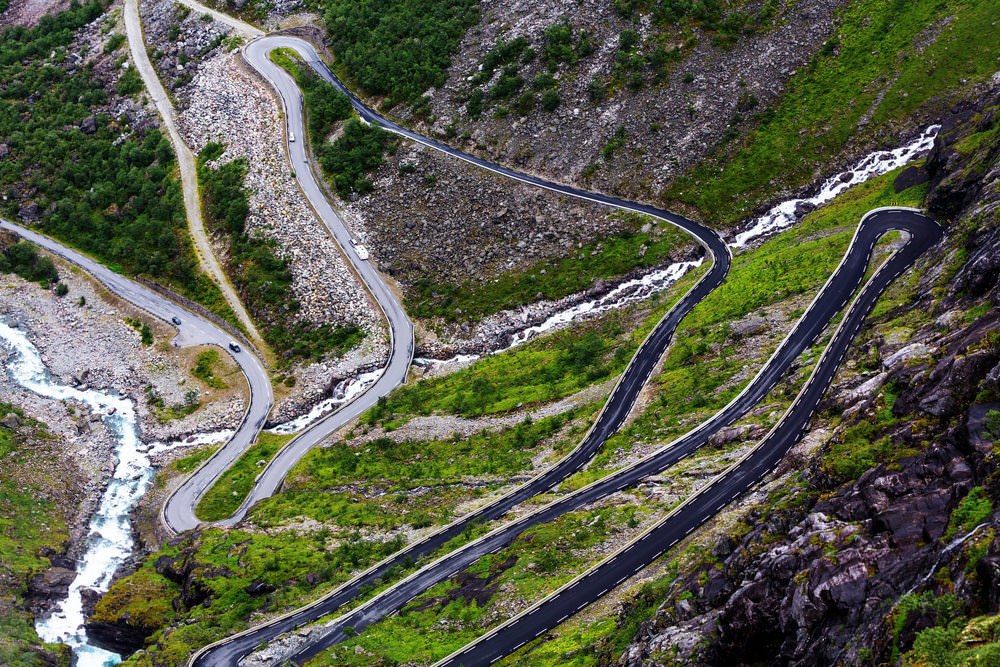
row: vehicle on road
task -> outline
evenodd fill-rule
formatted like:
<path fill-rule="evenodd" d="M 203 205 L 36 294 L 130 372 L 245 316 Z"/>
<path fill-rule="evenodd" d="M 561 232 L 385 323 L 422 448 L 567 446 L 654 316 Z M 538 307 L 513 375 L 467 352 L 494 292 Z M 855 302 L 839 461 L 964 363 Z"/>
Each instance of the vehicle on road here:
<path fill-rule="evenodd" d="M 289 143 L 290 142 L 294 142 L 295 140 L 295 136 L 293 132 L 289 131 L 288 136 Z"/>
<path fill-rule="evenodd" d="M 240 347 L 236 342 L 232 341 L 229 344 L 229 346 L 230 350 L 236 353 L 242 352 Z"/>
<path fill-rule="evenodd" d="M 361 244 L 359 240 L 352 238 L 351 241 L 360 260 L 368 260 L 370 256 L 368 251 L 366 247 Z"/>
<path fill-rule="evenodd" d="M 182 322 L 180 318 L 176 316 L 172 316 L 171 318 L 171 322 L 175 325 L 180 325 Z"/>

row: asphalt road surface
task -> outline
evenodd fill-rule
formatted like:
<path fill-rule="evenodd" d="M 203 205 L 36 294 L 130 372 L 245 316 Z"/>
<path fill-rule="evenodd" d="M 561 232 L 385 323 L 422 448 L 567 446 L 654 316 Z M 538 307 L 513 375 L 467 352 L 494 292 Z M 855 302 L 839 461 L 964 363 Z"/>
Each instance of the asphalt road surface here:
<path fill-rule="evenodd" d="M 748 412 L 780 381 L 796 358 L 813 343 L 845 305 L 862 282 L 875 241 L 889 229 L 902 229 L 911 235 L 910 241 L 872 281 L 865 291 L 866 299 L 874 300 L 884 287 L 928 247 L 939 240 L 941 232 L 937 224 L 915 211 L 896 210 L 874 212 L 864 220 L 841 264 L 807 311 L 754 379 L 729 405 L 667 447 L 632 465 L 575 492 L 436 560 L 359 607 L 327 624 L 321 639 L 313 640 L 291 657 L 292 662 L 302 663 L 324 649 L 394 612 L 425 590 L 467 567 L 484 555 L 501 549 L 527 528 L 556 518 L 661 472 L 697 451 L 720 429 L 732 423 Z M 848 334 L 841 332 L 828 347 L 821 373 L 810 381 L 808 394 L 796 402 L 783 423 L 786 429 L 798 425 L 797 436 L 828 384 L 853 335 L 870 308 L 858 305 L 851 310 Z M 744 466 L 738 478 L 724 485 L 727 501 L 737 496 L 758 480 L 759 476 L 747 483 L 745 472 L 751 466 Z M 693 512 L 701 521 L 708 516 L 697 515 L 700 504 L 695 503 L 678 521 L 689 521 Z M 780 439 L 778 445 L 768 445 L 763 451 L 785 453 Z M 514 650 L 517 641 L 505 645 L 507 652 Z M 604 589 L 606 585 L 596 589 L 582 589 L 594 594 Z M 576 599 L 582 592 L 574 592 L 569 599 Z M 484 664 L 475 658 L 467 664 Z M 595 579 L 607 583 L 607 577 Z"/>
<path fill-rule="evenodd" d="M 914 211 L 897 209 L 872 212 L 863 222 L 845 262 L 838 271 L 844 289 L 854 282 L 854 273 L 865 268 L 857 263 L 864 257 L 865 264 L 877 239 L 886 232 L 895 229 L 909 233 L 910 239 L 872 277 L 853 301 L 810 377 L 784 416 L 755 448 L 655 526 L 621 550 L 522 613 L 439 662 L 438 666 L 491 664 L 555 627 L 599 598 L 653 561 L 736 498 L 772 472 L 787 452 L 806 433 L 812 415 L 834 376 L 850 344 L 885 288 L 942 237 L 942 230 L 935 222 Z M 828 294 L 831 304 L 851 296 L 851 292 L 839 289 Z"/>
<path fill-rule="evenodd" d="M 729 252 L 717 233 L 680 216 L 653 207 L 553 183 L 494 165 L 400 127 L 365 106 L 332 75 L 310 45 L 294 37 L 272 36 L 252 42 L 244 52 L 250 64 L 263 73 L 268 64 L 273 70 L 265 76 L 273 83 L 296 89 L 293 79 L 267 59 L 267 53 L 276 47 L 292 48 L 321 75 L 350 96 L 362 119 L 494 172 L 560 193 L 652 215 L 690 231 L 716 259 L 710 272 L 667 316 L 637 353 L 592 429 L 578 448 L 551 470 L 495 502 L 398 553 L 317 602 L 204 649 L 191 662 L 198 665 L 233 664 L 263 642 L 333 612 L 354 597 L 362 586 L 374 583 L 392 567 L 427 555 L 473 523 L 499 518 L 513 506 L 549 488 L 582 467 L 606 439 L 618 429 L 684 315 L 720 283 L 729 269 Z M 837 273 L 790 335 L 754 381 L 727 408 L 660 453 L 487 536 L 428 565 L 349 614 L 328 625 L 321 641 L 312 642 L 291 659 L 301 662 L 346 636 L 342 630 L 348 626 L 356 631 L 394 611 L 416 595 L 475 561 L 483 554 L 500 549 L 528 526 L 551 519 L 661 471 L 694 452 L 718 429 L 736 420 L 753 406 L 781 379 L 791 362 L 814 341 L 850 297 L 862 279 L 871 248 L 863 249 L 856 240 Z M 887 214 L 879 214 L 865 220 L 863 241 Z M 914 226 L 911 211 L 905 217 Z"/>
<path fill-rule="evenodd" d="M 197 665 L 233 664 L 262 642 L 333 611 L 356 596 L 360 588 L 376 581 L 396 565 L 426 556 L 463 531 L 472 523 L 491 520 L 504 515 L 514 506 L 550 488 L 582 468 L 594 455 L 602 443 L 620 427 L 672 337 L 677 325 L 692 308 L 719 285 L 728 273 L 731 257 L 728 247 L 717 232 L 681 216 L 654 208 L 545 181 L 488 163 L 394 125 L 366 107 L 352 95 L 362 117 L 371 122 L 378 122 L 403 135 L 497 173 L 567 195 L 646 213 L 671 223 L 691 233 L 711 254 L 713 263 L 709 271 L 670 311 L 651 333 L 618 381 L 611 398 L 580 445 L 551 469 L 501 498 L 401 551 L 309 607 L 204 649 L 193 661 Z M 268 59 L 268 52 L 279 47 L 294 49 L 326 78 L 340 84 L 325 67 L 309 44 L 297 38 L 284 36 L 271 36 L 251 42 L 244 50 L 244 57 L 281 95 L 290 129 L 302 138 L 306 130 L 302 123 L 301 98 L 295 79 Z M 243 509 L 274 491 L 292 465 L 312 446 L 334 429 L 313 428 L 280 452 L 268 467 L 274 474 L 265 488 L 259 479 Z M 375 402 L 356 402 L 333 416 L 346 422 Z M 293 163 L 307 165 L 307 157 L 302 140 L 288 144 Z M 350 253 L 354 250 L 348 239 L 337 238 Z M 310 168 L 306 179 L 314 178 Z M 292 447 L 301 442 L 302 448 Z"/>
<path fill-rule="evenodd" d="M 255 441 L 268 416 L 273 403 L 272 389 L 268 375 L 261 361 L 252 350 L 243 345 L 241 352 L 235 353 L 228 347 L 233 337 L 213 323 L 189 311 L 153 290 L 112 271 L 96 261 L 45 236 L 9 221 L 0 219 L 0 228 L 11 231 L 42 248 L 75 264 L 90 274 L 116 295 L 177 328 L 179 333 L 173 342 L 178 346 L 205 345 L 216 345 L 232 356 L 241 369 L 248 382 L 250 399 L 244 419 L 233 437 L 184 482 L 181 498 L 196 498 Z M 190 502 L 177 502 L 163 508 L 163 518 L 166 524 L 177 532 L 198 524 Z M 180 318 L 181 325 L 173 325 L 173 317 Z"/>

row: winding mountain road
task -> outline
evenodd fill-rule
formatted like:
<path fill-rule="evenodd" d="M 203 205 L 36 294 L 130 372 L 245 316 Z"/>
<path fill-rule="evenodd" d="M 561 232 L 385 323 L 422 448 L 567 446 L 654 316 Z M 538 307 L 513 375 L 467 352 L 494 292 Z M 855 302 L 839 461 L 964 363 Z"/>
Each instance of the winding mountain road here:
<path fill-rule="evenodd" d="M 621 426 L 684 315 L 722 282 L 729 269 L 730 251 L 717 233 L 680 215 L 598 193 L 592 193 L 501 167 L 403 128 L 369 108 L 341 84 L 309 44 L 295 37 L 275 35 L 255 40 L 244 49 L 244 58 L 280 93 L 290 124 L 305 136 L 301 120 L 301 100 L 294 79 L 267 58 L 273 48 L 291 48 L 321 76 L 347 94 L 361 117 L 370 123 L 496 173 L 562 194 L 653 216 L 690 232 L 711 254 L 715 262 L 700 282 L 669 312 L 636 353 L 590 431 L 577 448 L 553 468 L 501 498 L 404 549 L 314 603 L 202 649 L 192 658 L 191 665 L 232 665 L 262 643 L 336 611 L 368 585 L 374 584 L 393 567 L 425 557 L 474 523 L 496 519 L 521 502 L 548 489 L 583 467 L 604 441 Z M 892 260 L 905 266 L 941 236 L 936 224 L 915 212 L 898 210 L 867 215 L 840 267 L 784 342 L 745 390 L 727 407 L 677 441 L 636 464 L 569 495 L 428 564 L 359 607 L 329 623 L 318 640 L 313 639 L 290 659 L 298 663 L 402 607 L 406 602 L 433 585 L 453 575 L 483 555 L 501 548 L 526 528 L 592 502 L 664 470 L 699 449 L 713 433 L 744 415 L 780 380 L 796 357 L 815 341 L 860 285 L 876 240 L 887 229 L 905 229 L 912 239 Z M 865 293 L 879 294 L 891 279 L 884 268 L 876 274 Z M 812 395 L 799 401 L 782 424 L 791 424 L 801 417 Z M 308 160 L 302 143 L 290 147 L 294 164 Z M 513 651 L 514 644 L 492 639 L 488 651 Z M 749 488 L 738 480 L 725 485 L 727 492 L 735 489 L 735 496 Z M 826 388 L 827 380 L 810 380 L 818 398 Z M 855 305 L 848 317 L 862 319 L 869 309 Z M 845 351 L 851 336 L 835 338 L 835 343 Z M 691 521 L 697 510 L 683 510 L 684 521 Z M 832 375 L 837 363 L 827 363 L 823 372 Z M 759 450 L 773 453 L 781 448 L 770 445 Z M 469 655 L 479 656 L 477 647 L 468 647 Z M 700 507 L 699 501 L 691 500 L 691 508 Z M 475 656 L 469 664 L 481 664 Z"/>
<path fill-rule="evenodd" d="M 862 222 L 843 263 L 826 286 L 837 288 L 823 299 L 835 304 L 841 294 L 850 297 L 848 290 L 859 270 L 862 277 L 877 240 L 892 229 L 902 231 L 910 237 L 876 272 L 854 299 L 810 376 L 782 418 L 752 450 L 646 532 L 606 559 L 523 612 L 437 663 L 436 667 L 456 665 L 488 665 L 511 653 L 560 624 L 660 557 L 669 549 L 774 470 L 785 455 L 808 429 L 809 421 L 833 378 L 849 346 L 881 294 L 896 277 L 912 266 L 924 252 L 939 242 L 943 235 L 941 228 L 932 220 L 913 210 L 889 209 L 870 212 Z M 813 303 L 818 312 L 829 308 Z"/>
<path fill-rule="evenodd" d="M 255 441 L 268 416 L 273 403 L 272 387 L 267 373 L 260 358 L 249 348 L 235 355 L 228 347 L 231 335 L 213 323 L 187 310 L 160 294 L 107 268 L 95 260 L 48 237 L 4 219 L 0 219 L 0 228 L 10 231 L 79 267 L 91 275 L 113 293 L 137 307 L 169 323 L 176 317 L 182 322 L 174 326 L 179 330 L 174 342 L 177 346 L 204 345 L 215 345 L 230 353 L 248 381 L 250 398 L 243 420 L 236 432 L 225 446 L 221 448 L 197 471 L 185 482 L 191 490 L 205 489 L 248 447 Z M 164 517 L 168 523 L 171 518 L 179 524 L 190 519 L 183 515 L 179 517 Z"/>
<path fill-rule="evenodd" d="M 605 497 L 665 469 L 699 450 L 717 430 L 741 418 L 783 378 L 793 361 L 820 336 L 861 285 L 876 242 L 888 230 L 899 229 L 909 234 L 908 242 L 879 269 L 854 300 L 806 385 L 782 420 L 755 449 L 642 536 L 570 584 L 448 658 L 440 664 L 487 664 L 513 651 L 605 594 L 614 580 L 620 582 L 649 563 L 766 475 L 801 435 L 856 332 L 885 287 L 942 236 L 935 222 L 910 209 L 875 210 L 864 218 L 840 266 L 793 329 L 751 383 L 730 404 L 681 438 L 630 466 L 547 505 L 433 561 L 327 626 L 291 659 L 302 662 L 336 642 L 394 612 L 428 588 L 465 568 L 483 555 L 501 549 L 525 529 Z M 599 193 L 588 192 L 495 165 L 404 128 L 374 112 L 341 85 L 307 42 L 278 34 L 254 40 L 243 51 L 245 59 L 279 93 L 289 130 L 305 138 L 300 93 L 293 79 L 266 57 L 277 47 L 293 49 L 325 79 L 346 93 L 363 119 L 412 140 L 507 177 L 568 196 L 650 215 L 682 228 L 696 238 L 715 260 L 706 275 L 674 306 L 639 348 L 587 435 L 573 451 L 551 469 L 486 506 L 404 549 L 316 602 L 204 648 L 191 659 L 194 665 L 232 665 L 263 642 L 336 611 L 396 565 L 427 556 L 475 522 L 498 519 L 518 504 L 550 488 L 583 467 L 626 418 L 684 316 L 726 278 L 731 260 L 728 248 L 717 232 L 676 214 Z M 303 192 L 387 317 L 393 341 L 391 357 L 384 373 L 372 388 L 289 443 L 264 470 L 240 510 L 223 524 L 236 523 L 254 503 L 274 493 L 290 468 L 316 443 L 375 403 L 404 380 L 413 354 L 413 329 L 398 300 L 372 265 L 357 256 L 348 230 L 328 202 L 309 164 L 303 141 L 286 145 Z M 247 414 L 237 434 L 169 497 L 163 508 L 164 523 L 178 532 L 200 525 L 193 511 L 201 495 L 255 439 L 274 400 L 262 362 L 250 350 L 233 355 L 250 382 L 251 396 Z M 83 267 L 115 293 L 163 320 L 180 317 L 178 343 L 227 345 L 230 335 L 150 290 L 41 235 L 4 220 L 0 225 Z"/>

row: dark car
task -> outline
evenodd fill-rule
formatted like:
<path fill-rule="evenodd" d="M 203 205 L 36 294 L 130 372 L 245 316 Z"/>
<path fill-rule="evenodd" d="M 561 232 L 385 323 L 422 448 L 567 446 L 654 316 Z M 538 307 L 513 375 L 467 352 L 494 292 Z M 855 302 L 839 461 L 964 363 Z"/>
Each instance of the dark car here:
<path fill-rule="evenodd" d="M 175 316 L 171 317 L 171 322 L 175 325 L 180 325 L 182 321 L 179 317 Z"/>
<path fill-rule="evenodd" d="M 229 347 L 233 352 L 237 353 L 241 352 L 241 349 L 239 345 L 235 342 L 229 342 Z"/>

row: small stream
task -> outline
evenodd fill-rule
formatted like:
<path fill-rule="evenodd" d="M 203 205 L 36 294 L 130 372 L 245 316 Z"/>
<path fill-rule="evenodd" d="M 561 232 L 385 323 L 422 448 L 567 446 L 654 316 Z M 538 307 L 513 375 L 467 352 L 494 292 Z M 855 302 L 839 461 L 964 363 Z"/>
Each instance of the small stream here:
<path fill-rule="evenodd" d="M 495 350 L 490 354 L 498 354 L 523 344 L 545 333 L 558 329 L 583 318 L 593 316 L 645 300 L 651 296 L 668 288 L 691 269 L 701 265 L 703 260 L 675 263 L 622 283 L 603 296 L 595 299 L 584 301 L 552 314 L 539 324 L 530 326 L 515 333 L 511 340 L 505 347 Z M 423 368 L 435 369 L 445 365 L 471 362 L 479 359 L 481 355 L 471 354 L 463 354 L 444 360 L 438 360 L 426 358 L 415 358 L 413 364 Z"/>
<path fill-rule="evenodd" d="M 352 400 L 377 381 L 382 374 L 382 368 L 374 371 L 363 373 L 356 377 L 347 378 L 338 383 L 330 397 L 318 403 L 307 413 L 269 429 L 268 432 L 278 434 L 292 434 L 301 432 L 308 426 Z"/>
<path fill-rule="evenodd" d="M 66 599 L 59 601 L 49 616 L 36 619 L 36 630 L 40 638 L 46 642 L 67 644 L 72 648 L 75 666 L 84 667 L 105 667 L 122 662 L 119 655 L 89 644 L 84 625 L 81 589 L 87 587 L 103 592 L 108 589 L 114 572 L 130 557 L 134 546 L 129 518 L 130 510 L 148 488 L 153 476 L 153 469 L 138 436 L 134 406 L 131 399 L 91 389 L 84 391 L 54 382 L 45 367 L 38 351 L 23 332 L 0 322 L 0 344 L 12 352 L 7 364 L 7 372 L 14 381 L 29 391 L 52 400 L 85 403 L 94 413 L 103 415 L 102 420 L 117 439 L 115 471 L 101 499 L 99 507 L 91 520 L 84 553 L 77 563 L 77 576 L 70 585 Z"/>
<path fill-rule="evenodd" d="M 805 213 L 830 201 L 850 187 L 863 183 L 873 177 L 884 174 L 927 154 L 933 145 L 941 125 L 931 125 L 910 143 L 890 151 L 875 151 L 859 161 L 849 170 L 836 174 L 825 181 L 814 196 L 803 199 L 792 199 L 780 203 L 758 218 L 744 231 L 736 235 L 731 247 L 742 248 L 757 237 L 792 226 Z"/>

